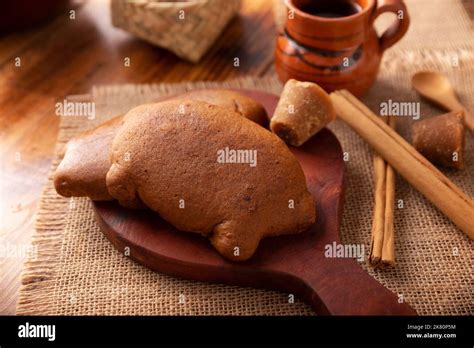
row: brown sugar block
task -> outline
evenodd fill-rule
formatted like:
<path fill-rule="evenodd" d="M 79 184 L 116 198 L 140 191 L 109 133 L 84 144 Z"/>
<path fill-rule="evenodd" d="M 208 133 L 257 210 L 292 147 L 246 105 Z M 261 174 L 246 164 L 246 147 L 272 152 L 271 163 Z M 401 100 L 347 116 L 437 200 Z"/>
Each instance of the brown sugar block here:
<path fill-rule="evenodd" d="M 209 238 L 214 247 L 225 257 L 232 260 L 246 260 L 252 256 L 262 238 L 272 236 L 302 232 L 314 223 L 316 214 L 314 201 L 307 189 L 304 173 L 299 163 L 282 140 L 267 130 L 244 118 L 234 111 L 199 101 L 169 101 L 164 103 L 143 105 L 132 110 L 124 117 L 124 123 L 115 136 L 111 150 L 112 165 L 107 175 L 107 189 L 113 197 L 119 200 L 132 200 L 138 197 L 149 207 L 180 230 L 200 233 Z"/>
<path fill-rule="evenodd" d="M 425 157 L 434 164 L 440 165 L 446 167 L 458 169 L 464 168 L 464 154 L 465 130 L 463 120 L 463 111 L 456 111 L 416 122 L 412 127 L 412 138 L 414 147 Z"/>
<path fill-rule="evenodd" d="M 335 119 L 336 113 L 328 94 L 320 87 L 316 84 L 309 82 L 301 82 L 290 78 L 285 85 L 278 104 L 270 123 L 270 129 L 287 143 L 294 146 L 300 146 L 329 123 Z"/>
<path fill-rule="evenodd" d="M 118 116 L 94 128 L 83 133 L 69 142 L 66 147 L 65 154 L 55 173 L 54 183 L 57 192 L 61 195 L 67 197 L 75 196 L 79 197 L 86 196 L 94 200 L 112 200 L 106 189 L 105 177 L 110 167 L 109 148 L 114 136 L 122 121 L 122 116 Z M 263 126 L 268 122 L 265 110 L 261 104 L 254 100 L 235 91 L 220 89 L 212 89 L 210 90 L 196 90 L 170 98 L 175 99 L 201 100 L 228 108 L 237 112 L 241 115 Z M 122 201 L 126 206 L 132 208 L 141 206 L 136 201 L 128 202 Z"/>

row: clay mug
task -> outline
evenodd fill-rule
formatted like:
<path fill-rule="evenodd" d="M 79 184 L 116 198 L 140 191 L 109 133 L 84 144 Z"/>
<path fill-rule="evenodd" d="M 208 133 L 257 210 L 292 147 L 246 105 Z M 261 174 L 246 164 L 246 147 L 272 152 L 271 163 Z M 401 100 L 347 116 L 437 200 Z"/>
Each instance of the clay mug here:
<path fill-rule="evenodd" d="M 401 39 L 408 29 L 410 20 L 406 7 L 402 0 L 284 0 L 288 13 L 284 29 L 278 35 L 275 53 L 275 67 L 280 80 L 284 82 L 291 78 L 303 81 L 310 81 L 315 82 L 329 92 L 340 89 L 346 89 L 358 96 L 363 95 L 375 81 L 384 51 Z M 385 12 L 392 12 L 397 16 L 389 28 L 379 37 L 374 28 L 374 22 L 378 16 Z"/>

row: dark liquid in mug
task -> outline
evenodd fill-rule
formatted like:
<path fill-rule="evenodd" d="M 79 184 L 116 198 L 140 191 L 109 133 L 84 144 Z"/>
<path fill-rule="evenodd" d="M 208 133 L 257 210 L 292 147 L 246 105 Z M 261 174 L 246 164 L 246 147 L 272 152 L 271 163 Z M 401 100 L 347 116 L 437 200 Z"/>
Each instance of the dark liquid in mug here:
<path fill-rule="evenodd" d="M 300 7 L 301 10 L 309 14 L 316 16 L 328 18 L 336 18 L 350 16 L 355 14 L 361 11 L 362 9 L 360 5 L 357 2 L 349 0 L 340 0 L 316 1 L 308 1 L 307 3 Z"/>

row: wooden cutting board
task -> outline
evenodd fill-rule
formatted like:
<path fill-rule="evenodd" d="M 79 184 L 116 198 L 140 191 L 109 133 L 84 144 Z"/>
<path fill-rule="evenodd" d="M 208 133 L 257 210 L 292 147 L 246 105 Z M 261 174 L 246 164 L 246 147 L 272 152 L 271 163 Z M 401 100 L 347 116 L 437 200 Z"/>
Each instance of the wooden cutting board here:
<path fill-rule="evenodd" d="M 338 140 L 328 129 L 324 129 L 302 146 L 291 150 L 299 161 L 305 173 L 308 187 L 316 202 L 317 221 L 313 228 L 301 234 L 275 237 L 262 240 L 256 253 L 250 260 L 240 263 L 228 261 L 221 257 L 204 237 L 196 234 L 179 231 L 151 211 L 139 211 L 122 208 L 115 202 L 93 202 L 97 220 L 104 234 L 118 250 L 123 251 L 129 248 L 131 258 L 156 271 L 188 279 L 218 283 L 274 289 L 293 294 L 303 299 L 319 314 L 342 315 L 416 315 L 415 311 L 405 303 L 398 303 L 398 298 L 365 272 L 353 258 L 325 257 L 328 246 L 340 245 L 339 231 L 343 202 L 343 188 L 344 166 L 342 150 Z M 268 115 L 272 115 L 278 100 L 278 96 L 258 91 L 241 91 L 262 103 L 266 108 Z"/>

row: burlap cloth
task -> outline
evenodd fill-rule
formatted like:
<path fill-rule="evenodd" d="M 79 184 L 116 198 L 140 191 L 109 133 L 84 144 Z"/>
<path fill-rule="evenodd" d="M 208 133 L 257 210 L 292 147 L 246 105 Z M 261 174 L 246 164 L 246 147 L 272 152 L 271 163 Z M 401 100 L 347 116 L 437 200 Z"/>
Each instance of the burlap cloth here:
<path fill-rule="evenodd" d="M 153 272 L 131 260 L 115 249 L 102 234 L 94 219 L 88 199 L 65 199 L 55 194 L 50 175 L 37 216 L 37 228 L 33 240 L 39 252 L 25 263 L 17 314 L 84 315 L 102 314 L 183 315 L 313 315 L 312 309 L 298 299 L 293 303 L 288 303 L 288 295 L 280 292 L 202 283 L 178 279 Z M 399 177 L 397 181 L 396 198 L 404 201 L 404 208 L 396 210 L 395 220 L 397 265 L 393 269 L 374 270 L 362 262 L 361 267 L 395 293 L 402 295 L 421 315 L 438 314 L 474 314 L 473 243 L 413 188 Z M 410 76 L 417 70 L 432 69 L 444 72 L 455 85 L 461 100 L 469 109 L 474 111 L 473 87 L 474 65 L 473 34 L 469 17 L 458 1 L 408 1 L 413 21 L 409 34 L 400 44 L 385 54 L 378 80 L 364 100 L 374 110 L 378 110 L 381 102 L 391 99 L 395 101 L 419 101 L 419 97 L 410 88 Z M 206 82 L 177 84 L 108 86 L 95 88 L 90 95 L 69 98 L 96 102 L 96 120 L 88 120 L 83 117 L 64 117 L 61 122 L 56 153 L 51 172 L 56 167 L 65 142 L 77 133 L 135 105 L 154 100 L 162 96 L 205 87 L 223 87 L 259 89 L 279 94 L 282 86 L 273 75 L 262 79 L 248 77 L 221 83 Z M 350 155 L 347 167 L 345 208 L 340 232 L 344 243 L 365 243 L 368 252 L 373 204 L 372 151 L 359 137 L 339 120 L 329 127 L 335 132 L 343 147 Z M 446 174 L 470 196 L 474 196 L 474 157 L 472 136 L 467 143 L 466 170 L 458 172 L 445 170 Z M 422 101 L 421 112 L 422 118 L 439 114 L 440 110 Z M 399 131 L 409 139 L 409 125 L 413 120 L 405 118 L 399 121 Z M 453 59 L 458 61 L 458 66 L 452 66 Z"/>

